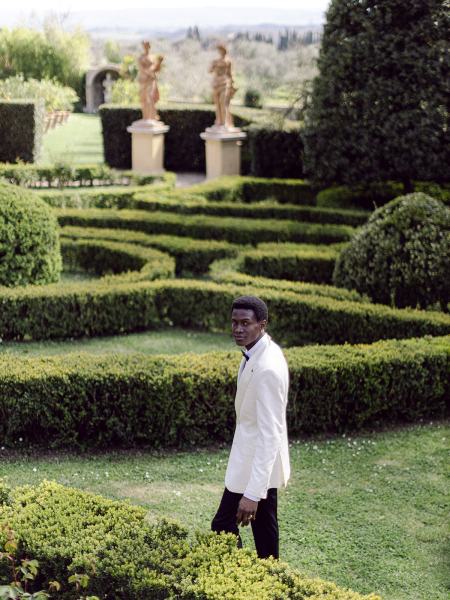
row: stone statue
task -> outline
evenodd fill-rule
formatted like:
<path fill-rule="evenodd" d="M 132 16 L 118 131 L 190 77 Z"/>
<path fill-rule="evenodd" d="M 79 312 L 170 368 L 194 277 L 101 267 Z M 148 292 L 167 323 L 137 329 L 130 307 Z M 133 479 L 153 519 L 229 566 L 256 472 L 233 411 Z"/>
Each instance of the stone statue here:
<path fill-rule="evenodd" d="M 149 40 L 142 43 L 144 52 L 138 57 L 138 76 L 140 99 L 143 116 L 143 120 L 155 121 L 159 119 L 156 109 L 156 104 L 159 99 L 159 92 L 157 82 L 157 74 L 161 69 L 163 56 L 159 55 L 153 59 L 150 54 L 150 48 L 151 46 Z"/>
<path fill-rule="evenodd" d="M 212 62 L 208 72 L 213 73 L 212 85 L 213 93 L 213 97 L 216 113 L 215 128 L 229 129 L 233 129 L 233 119 L 230 110 L 230 102 L 232 98 L 237 90 L 233 85 L 232 68 L 232 64 L 230 59 L 227 54 L 227 48 L 220 43 L 217 47 L 220 57 Z"/>
<path fill-rule="evenodd" d="M 112 78 L 110 73 L 108 72 L 105 79 L 104 79 L 102 83 L 104 90 L 104 102 L 106 103 L 110 103 L 112 99 L 112 89 L 114 81 Z"/>

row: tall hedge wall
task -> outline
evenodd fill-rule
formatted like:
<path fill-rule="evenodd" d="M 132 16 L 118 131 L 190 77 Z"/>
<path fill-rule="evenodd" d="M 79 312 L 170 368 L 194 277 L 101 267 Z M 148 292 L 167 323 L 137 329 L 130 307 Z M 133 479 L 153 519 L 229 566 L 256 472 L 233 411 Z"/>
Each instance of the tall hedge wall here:
<path fill-rule="evenodd" d="M 0 356 L 0 435 L 3 443 L 12 444 L 19 437 L 32 444 L 44 443 L 53 447 L 128 445 L 148 444 L 152 446 L 199 444 L 229 440 L 234 429 L 233 398 L 240 352 L 148 357 L 140 355 L 126 356 L 96 356 L 84 353 L 55 357 L 18 359 L 12 355 Z M 311 346 L 285 350 L 290 372 L 290 400 L 288 406 L 288 425 L 290 434 L 347 431 L 383 424 L 449 415 L 450 337 L 384 341 L 364 346 Z"/>
<path fill-rule="evenodd" d="M 241 174 L 250 174 L 261 177 L 298 178 L 303 177 L 303 145 L 299 129 L 279 130 L 262 124 L 263 112 L 243 108 L 233 109 L 234 122 L 236 126 L 243 128 L 248 132 L 248 140 L 242 146 Z M 199 134 L 214 123 L 215 115 L 212 107 L 186 107 L 176 108 L 159 108 L 160 119 L 171 128 L 165 136 L 165 152 L 164 165 L 166 169 L 176 171 L 185 171 L 204 172 L 206 167 L 204 142 Z M 141 110 L 137 107 L 122 107 L 103 105 L 99 111 L 102 123 L 105 162 L 113 167 L 127 169 L 131 167 L 131 135 L 125 130 L 132 122 L 141 118 Z"/>
<path fill-rule="evenodd" d="M 171 128 L 165 136 L 165 150 L 164 165 L 167 170 L 205 172 L 205 153 L 204 142 L 200 137 L 200 133 L 213 124 L 215 117 L 214 111 L 208 108 L 172 109 L 161 108 L 159 112 L 161 120 Z M 102 126 L 105 162 L 112 167 L 124 169 L 131 169 L 131 136 L 127 131 L 127 127 L 134 121 L 143 117 L 140 108 L 126 107 L 114 107 L 102 106 L 99 110 Z M 235 122 L 237 126 L 243 127 L 250 123 L 249 119 L 235 114 Z M 247 171 L 244 167 L 243 172 Z"/>
<path fill-rule="evenodd" d="M 286 131 L 268 127 L 259 127 L 250 127 L 248 131 L 249 141 L 249 152 L 251 160 L 250 173 L 255 176 L 262 177 L 295 178 L 301 178 L 304 176 L 303 157 L 303 143 L 300 130 L 298 129 Z"/>
<path fill-rule="evenodd" d="M 28 101 L 8 101 L 0 100 L 0 162 L 16 163 L 18 159 L 25 162 L 35 162 L 39 157 L 41 153 L 44 122 L 44 106 L 43 102 Z"/>

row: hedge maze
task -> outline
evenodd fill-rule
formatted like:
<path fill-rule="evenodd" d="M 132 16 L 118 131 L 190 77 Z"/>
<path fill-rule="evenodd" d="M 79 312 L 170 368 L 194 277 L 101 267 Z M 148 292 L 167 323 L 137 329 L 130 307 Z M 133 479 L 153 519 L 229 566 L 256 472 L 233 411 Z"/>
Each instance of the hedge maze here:
<path fill-rule="evenodd" d="M 292 377 L 289 423 L 291 433 L 341 432 L 388 423 L 448 415 L 448 376 L 450 316 L 440 311 L 403 309 L 372 303 L 353 291 L 328 285 L 337 255 L 366 216 L 365 211 L 322 209 L 311 205 L 310 193 L 304 182 L 261 180 L 250 178 L 228 178 L 181 191 L 166 187 L 140 186 L 116 197 L 113 186 L 102 209 L 97 198 L 105 191 L 78 191 L 79 208 L 66 208 L 67 190 L 54 191 L 51 202 L 60 226 L 61 248 L 65 269 L 93 272 L 99 279 L 78 283 L 65 283 L 0 289 L 0 324 L 3 340 L 44 340 L 120 334 L 172 326 L 228 331 L 230 306 L 233 298 L 247 292 L 262 296 L 270 306 L 270 332 L 285 346 Z M 9 442 L 20 436 L 34 444 L 46 437 L 55 448 L 141 444 L 167 446 L 230 440 L 235 372 L 239 358 L 237 354 L 214 353 L 199 358 L 191 355 L 154 358 L 88 357 L 76 355 L 46 359 L 19 359 L 3 354 L 0 361 L 4 375 L 1 380 L 2 439 Z M 50 192 L 34 191 L 45 201 Z M 285 202 L 276 202 L 279 190 Z"/>
<path fill-rule="evenodd" d="M 171 173 L 158 180 L 123 175 L 118 181 L 113 172 L 89 167 L 57 172 L 20 165 L 2 171 L 9 183 L 28 185 L 24 198 L 50 205 L 65 271 L 90 273 L 94 279 L 0 288 L 0 329 L 3 340 L 53 340 L 121 334 L 174 326 L 228 332 L 231 300 L 244 293 L 258 294 L 270 305 L 269 331 L 284 347 L 290 370 L 289 435 L 347 432 L 449 416 L 450 315 L 442 311 L 402 309 L 373 303 L 353 290 L 330 286 L 336 261 L 354 233 L 365 223 L 370 212 L 356 208 L 317 207 L 314 190 L 304 181 L 230 177 L 182 190 L 175 189 Z M 85 571 L 90 594 L 129 598 L 200 598 L 222 600 L 314 598 L 342 600 L 381 600 L 376 594 L 362 595 L 329 582 L 301 575 L 283 562 L 257 560 L 249 550 L 237 550 L 233 537 L 199 534 L 193 539 L 182 526 L 164 521 L 157 524 L 146 522 L 144 509 L 47 482 L 34 487 L 7 488 L 0 480 L 0 547 L 14 534 L 21 542 L 20 556 L 36 556 L 46 578 L 61 581 L 64 598 L 79 597 L 67 587 L 67 572 Z M 18 357 L 5 351 L 0 356 L 0 439 L 12 447 L 19 438 L 32 447 L 85 450 L 124 447 L 179 448 L 230 441 L 234 427 L 234 394 L 239 355 L 238 351 L 161 356 L 72 353 L 45 357 Z M 89 535 L 79 540 L 79 523 L 89 523 Z M 13 186 L 2 186 L 5 195 Z"/>

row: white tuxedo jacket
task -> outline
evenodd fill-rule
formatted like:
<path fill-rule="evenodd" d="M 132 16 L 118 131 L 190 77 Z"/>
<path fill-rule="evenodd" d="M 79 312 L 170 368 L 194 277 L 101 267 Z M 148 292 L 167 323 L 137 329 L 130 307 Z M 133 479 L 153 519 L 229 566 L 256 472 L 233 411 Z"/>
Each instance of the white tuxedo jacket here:
<path fill-rule="evenodd" d="M 246 494 L 261 498 L 266 498 L 268 489 L 286 485 L 290 475 L 290 469 L 286 417 L 286 409 L 288 397 L 289 378 L 288 367 L 281 348 L 265 333 L 238 379 L 235 402 L 236 414 L 236 427 L 225 478 L 225 485 L 230 492 Z M 246 359 L 243 357 L 241 364 L 241 369 Z"/>

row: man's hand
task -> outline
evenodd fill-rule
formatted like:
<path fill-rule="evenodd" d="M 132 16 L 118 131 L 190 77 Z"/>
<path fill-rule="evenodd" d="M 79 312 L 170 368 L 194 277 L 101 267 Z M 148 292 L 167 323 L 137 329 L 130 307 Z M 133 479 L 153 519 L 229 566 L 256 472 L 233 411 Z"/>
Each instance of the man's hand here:
<path fill-rule="evenodd" d="M 255 520 L 258 506 L 258 502 L 249 499 L 244 496 L 242 496 L 241 500 L 240 500 L 236 517 L 237 521 L 237 525 L 247 526 L 251 522 L 249 521 Z"/>

